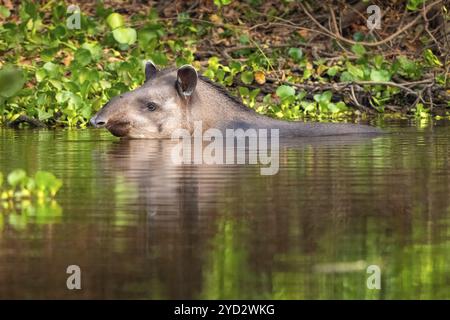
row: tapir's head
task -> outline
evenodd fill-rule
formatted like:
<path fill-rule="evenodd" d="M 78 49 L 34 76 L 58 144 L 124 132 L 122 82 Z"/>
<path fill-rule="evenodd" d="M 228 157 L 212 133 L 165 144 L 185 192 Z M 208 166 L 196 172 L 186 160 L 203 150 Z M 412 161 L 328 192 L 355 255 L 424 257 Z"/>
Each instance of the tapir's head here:
<path fill-rule="evenodd" d="M 104 106 L 97 113 L 89 122 L 96 127 L 106 127 L 114 136 L 136 138 L 170 138 L 173 131 L 187 126 L 187 106 L 190 98 L 196 88 L 198 77 L 196 70 L 191 65 L 185 65 L 177 70 L 159 71 L 152 62 L 147 62 L 145 68 L 145 83 L 135 90 L 120 95 L 113 98 Z"/>

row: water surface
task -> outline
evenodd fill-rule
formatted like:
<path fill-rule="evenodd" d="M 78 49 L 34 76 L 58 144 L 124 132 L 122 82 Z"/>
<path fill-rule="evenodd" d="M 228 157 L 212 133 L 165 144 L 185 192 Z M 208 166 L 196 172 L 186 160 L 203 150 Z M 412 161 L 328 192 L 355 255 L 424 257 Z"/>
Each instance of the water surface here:
<path fill-rule="evenodd" d="M 0 298 L 40 298 L 239 299 L 413 299 L 450 298 L 450 123 L 441 121 L 435 124 L 419 125 L 402 122 L 387 123 L 386 127 L 392 134 L 372 138 L 334 137 L 282 141 L 280 152 L 280 169 L 276 176 L 262 176 L 258 165 L 211 166 L 201 165 L 174 165 L 170 159 L 171 144 L 167 141 L 120 141 L 103 130 L 0 130 L 0 168 L 4 174 L 16 168 L 24 168 L 31 174 L 38 170 L 48 170 L 63 179 L 64 185 L 53 204 L 12 210 L 0 209 Z M 82 291 L 71 291 L 66 288 L 66 267 L 75 264 L 82 269 Z M 366 286 L 368 265 L 378 265 L 381 271 L 381 290 L 371 289 Z"/>

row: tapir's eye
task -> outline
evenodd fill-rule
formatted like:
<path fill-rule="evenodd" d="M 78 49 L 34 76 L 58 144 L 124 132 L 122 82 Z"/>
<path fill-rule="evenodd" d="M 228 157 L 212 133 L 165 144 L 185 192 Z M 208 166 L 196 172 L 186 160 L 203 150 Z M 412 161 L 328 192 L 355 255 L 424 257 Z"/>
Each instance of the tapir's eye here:
<path fill-rule="evenodd" d="M 150 111 L 155 111 L 157 108 L 158 107 L 155 103 L 151 102 L 147 104 L 147 109 Z"/>

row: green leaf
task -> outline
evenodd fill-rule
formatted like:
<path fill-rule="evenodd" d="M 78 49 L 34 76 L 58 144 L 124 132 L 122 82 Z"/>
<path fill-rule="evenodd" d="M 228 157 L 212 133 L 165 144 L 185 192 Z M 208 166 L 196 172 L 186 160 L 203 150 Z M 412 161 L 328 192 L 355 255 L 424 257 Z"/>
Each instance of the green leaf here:
<path fill-rule="evenodd" d="M 260 92 L 261 90 L 259 88 L 255 88 L 257 89 L 252 90 L 249 95 L 250 99 L 253 99 L 251 100 L 255 99 Z"/>
<path fill-rule="evenodd" d="M 240 96 L 243 97 L 247 97 L 249 94 L 250 93 L 248 88 L 246 87 L 240 87 L 238 88 Z"/>
<path fill-rule="evenodd" d="M 249 37 L 248 35 L 244 34 L 243 34 L 239 37 L 239 41 L 241 44 L 245 44 L 244 45 L 249 43 L 250 42 Z"/>
<path fill-rule="evenodd" d="M 51 77 L 57 77 L 59 74 L 59 69 L 58 65 L 51 62 L 47 62 L 43 65 L 43 69 L 47 71 L 47 74 Z"/>
<path fill-rule="evenodd" d="M 168 60 L 165 54 L 161 52 L 152 52 L 150 55 L 151 60 L 157 65 L 167 65 L 168 61 Z"/>
<path fill-rule="evenodd" d="M 241 72 L 241 79 L 243 83 L 249 85 L 253 82 L 254 78 L 253 72 L 251 71 Z"/>
<path fill-rule="evenodd" d="M 363 45 L 359 44 L 354 44 L 351 48 L 352 51 L 359 57 L 363 56 L 366 52 L 366 51 Z"/>
<path fill-rule="evenodd" d="M 407 7 L 408 10 L 415 11 L 426 1 L 424 0 L 408 0 Z"/>
<path fill-rule="evenodd" d="M 390 81 L 390 73 L 386 70 L 380 70 L 372 69 L 370 74 L 370 78 L 372 81 L 379 82 L 383 82 Z"/>
<path fill-rule="evenodd" d="M 99 60 L 102 56 L 103 54 L 101 46 L 96 43 L 92 42 L 84 42 L 82 46 L 83 49 L 89 50 L 90 53 L 93 60 Z"/>
<path fill-rule="evenodd" d="M 107 17 L 106 21 L 109 27 L 113 30 L 123 26 L 124 24 L 124 20 L 123 16 L 117 13 L 112 13 Z"/>
<path fill-rule="evenodd" d="M 44 171 L 37 171 L 35 175 L 35 182 L 38 189 L 44 190 L 53 183 L 53 182 L 56 178 L 55 177 L 52 173 Z"/>
<path fill-rule="evenodd" d="M 304 80 L 305 80 L 309 79 L 312 75 L 312 70 L 308 68 L 307 68 L 303 70 L 305 71 L 304 72 L 302 78 Z"/>
<path fill-rule="evenodd" d="M 118 43 L 123 44 L 131 45 L 135 43 L 137 38 L 137 34 L 135 29 L 131 28 L 124 27 L 120 27 L 118 28 L 113 30 L 113 34 L 114 38 Z"/>
<path fill-rule="evenodd" d="M 38 69 L 35 74 L 35 75 L 37 82 L 40 82 L 44 80 L 47 75 L 46 70 L 42 69 Z"/>
<path fill-rule="evenodd" d="M 380 69 L 385 61 L 383 56 L 381 55 L 377 55 L 375 56 L 374 56 L 372 60 L 373 60 L 373 62 L 374 66 L 378 69 Z"/>
<path fill-rule="evenodd" d="M 75 53 L 74 58 L 75 62 L 81 66 L 85 66 L 89 64 L 92 60 L 91 52 L 89 50 L 81 48 L 82 49 L 78 49 Z"/>
<path fill-rule="evenodd" d="M 426 49 L 424 52 L 424 57 L 427 62 L 430 66 L 437 66 L 442 67 L 443 65 L 440 61 L 433 53 L 430 49 Z"/>
<path fill-rule="evenodd" d="M 361 32 L 358 32 L 354 33 L 353 37 L 354 41 L 363 41 L 365 37 L 363 33 Z"/>
<path fill-rule="evenodd" d="M 228 5 L 233 1 L 231 0 L 214 0 L 214 4 L 220 8 L 220 7 Z"/>
<path fill-rule="evenodd" d="M 203 73 L 203 77 L 204 76 L 212 80 L 214 80 L 214 75 L 215 75 L 213 70 L 209 69 L 208 69 Z"/>
<path fill-rule="evenodd" d="M 337 107 L 339 112 L 347 111 L 348 109 L 347 105 L 342 101 L 341 101 L 337 103 L 336 106 Z"/>
<path fill-rule="evenodd" d="M 339 67 L 338 66 L 334 66 L 330 68 L 327 71 L 327 75 L 331 76 L 329 77 L 334 77 L 337 73 L 339 71 Z"/>
<path fill-rule="evenodd" d="M 42 191 L 49 191 L 52 196 L 54 196 L 61 187 L 62 186 L 62 182 L 61 180 L 56 178 L 52 173 L 45 171 L 37 171 L 35 177 L 35 183 L 37 188 Z"/>
<path fill-rule="evenodd" d="M 4 6 L 1 6 L 0 4 L 0 16 L 4 18 L 8 18 L 10 15 L 10 10 Z"/>
<path fill-rule="evenodd" d="M 7 180 L 9 184 L 13 187 L 15 187 L 19 184 L 25 181 L 27 177 L 26 176 L 26 172 L 22 169 L 17 169 L 15 170 L 14 170 L 8 175 Z"/>
<path fill-rule="evenodd" d="M 222 69 L 218 69 L 216 72 L 216 77 L 217 79 L 220 83 L 223 82 L 224 78 L 226 74 L 224 70 Z M 242 76 L 241 77 L 242 79 Z"/>
<path fill-rule="evenodd" d="M 41 121 L 43 121 L 51 118 L 53 115 L 51 112 L 47 112 L 43 110 L 39 109 L 38 110 L 38 119 Z"/>
<path fill-rule="evenodd" d="M 326 103 L 330 102 L 330 101 L 332 97 L 332 92 L 330 91 L 326 91 L 321 94 L 317 94 L 313 97 L 316 102 L 321 103 Z"/>
<path fill-rule="evenodd" d="M 393 68 L 398 68 L 398 72 L 399 74 L 408 78 L 415 79 L 419 78 L 422 72 L 422 69 L 420 65 L 404 56 L 399 56 L 393 66 Z"/>
<path fill-rule="evenodd" d="M 67 34 L 66 28 L 60 25 L 59 25 L 53 30 L 52 34 L 55 38 L 60 39 L 64 38 Z"/>
<path fill-rule="evenodd" d="M 306 112 L 312 112 L 316 110 L 316 104 L 312 102 L 308 101 L 301 101 L 301 105 L 305 111 Z"/>
<path fill-rule="evenodd" d="M 0 70 L 0 97 L 7 98 L 11 97 L 17 94 L 22 88 L 25 82 L 25 79 L 22 70 L 11 66 L 7 66 Z"/>
<path fill-rule="evenodd" d="M 355 78 L 358 80 L 362 80 L 364 77 L 364 73 L 363 69 L 358 66 L 356 66 L 350 63 L 347 63 L 347 69 L 350 74 Z"/>
<path fill-rule="evenodd" d="M 295 95 L 295 90 L 293 87 L 286 85 L 282 85 L 278 87 L 276 91 L 277 96 L 281 98 L 283 100 L 287 98 Z"/>
<path fill-rule="evenodd" d="M 341 74 L 340 79 L 340 81 L 343 82 L 349 82 L 354 81 L 354 77 L 347 71 L 345 71 Z"/>

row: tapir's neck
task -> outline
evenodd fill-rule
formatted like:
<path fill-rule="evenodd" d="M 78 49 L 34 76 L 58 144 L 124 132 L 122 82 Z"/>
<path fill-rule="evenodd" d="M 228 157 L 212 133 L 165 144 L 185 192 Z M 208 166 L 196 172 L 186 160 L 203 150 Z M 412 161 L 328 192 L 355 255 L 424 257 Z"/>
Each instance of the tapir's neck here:
<path fill-rule="evenodd" d="M 244 129 L 279 129 L 280 136 L 320 136 L 350 134 L 381 133 L 380 129 L 364 125 L 340 123 L 317 123 L 311 122 L 307 123 L 295 121 L 284 121 L 275 119 L 259 114 L 253 110 L 245 106 L 237 99 L 232 97 L 222 89 L 200 77 L 197 89 L 190 102 L 190 117 L 189 121 L 191 124 L 195 121 L 201 121 L 203 129 L 216 128 L 220 130 L 241 128 Z"/>
<path fill-rule="evenodd" d="M 196 91 L 189 102 L 190 106 L 190 122 L 197 121 L 203 121 L 203 129 L 214 128 L 222 129 L 225 126 L 232 126 L 232 123 L 237 122 L 243 122 L 256 123 L 264 118 L 271 119 L 260 115 L 253 110 L 243 105 L 238 99 L 233 97 L 221 88 L 200 78 Z"/>

